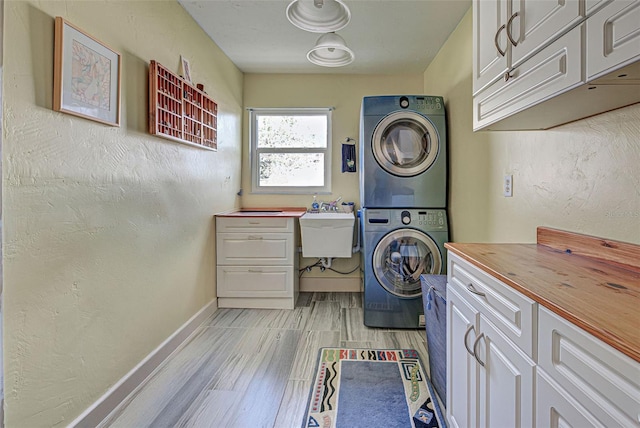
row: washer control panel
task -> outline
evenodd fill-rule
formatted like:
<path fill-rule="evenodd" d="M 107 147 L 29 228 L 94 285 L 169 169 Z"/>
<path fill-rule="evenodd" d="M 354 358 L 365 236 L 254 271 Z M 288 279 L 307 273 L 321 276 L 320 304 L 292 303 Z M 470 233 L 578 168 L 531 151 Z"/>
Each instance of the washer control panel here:
<path fill-rule="evenodd" d="M 419 211 L 418 216 L 418 226 L 427 226 L 431 228 L 441 228 L 445 227 L 446 223 L 445 217 L 443 211 Z"/>
<path fill-rule="evenodd" d="M 411 213 L 408 211 L 403 211 L 401 214 L 401 220 L 404 225 L 409 225 L 411 222 Z"/>
<path fill-rule="evenodd" d="M 439 110 L 443 109 L 443 100 L 441 97 L 433 96 L 403 96 L 399 98 L 398 103 L 400 108 L 405 109 L 410 107 L 417 111 L 421 111 L 428 110 L 432 113 L 435 113 L 435 110 Z"/>

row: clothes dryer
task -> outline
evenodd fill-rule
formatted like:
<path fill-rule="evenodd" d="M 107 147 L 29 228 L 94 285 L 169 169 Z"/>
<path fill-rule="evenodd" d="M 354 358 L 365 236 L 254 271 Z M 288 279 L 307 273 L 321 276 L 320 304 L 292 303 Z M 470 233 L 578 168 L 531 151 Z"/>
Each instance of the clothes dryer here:
<path fill-rule="evenodd" d="M 364 311 L 364 325 L 371 327 L 400 328 L 421 328 L 420 317 L 424 315 L 420 274 L 442 274 L 446 272 L 446 250 L 443 245 L 448 241 L 448 231 L 446 210 L 440 209 L 435 210 L 427 209 L 373 209 L 365 208 L 360 211 L 362 244 L 361 252 L 363 271 L 364 293 L 363 301 Z"/>
<path fill-rule="evenodd" d="M 372 96 L 363 98 L 361 110 L 360 131 L 361 144 L 360 155 L 360 201 L 363 208 L 445 208 L 447 196 L 447 140 L 445 106 L 442 97 L 421 95 L 407 95 L 405 96 Z"/>

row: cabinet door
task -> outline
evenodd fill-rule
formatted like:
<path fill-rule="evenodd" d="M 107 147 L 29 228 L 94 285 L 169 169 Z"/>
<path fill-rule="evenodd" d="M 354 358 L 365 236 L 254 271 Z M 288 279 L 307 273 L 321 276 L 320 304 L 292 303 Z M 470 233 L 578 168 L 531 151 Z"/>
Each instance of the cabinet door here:
<path fill-rule="evenodd" d="M 640 60 L 640 0 L 614 0 L 587 20 L 587 82 L 591 80 L 625 65 Z"/>
<path fill-rule="evenodd" d="M 533 427 L 535 363 L 510 341 L 489 321 L 481 314 L 480 319 L 480 333 L 482 340 L 476 350 L 479 358 L 483 365 L 480 370 L 479 381 L 479 426 L 488 428 L 503 427 Z"/>
<path fill-rule="evenodd" d="M 478 383 L 477 379 L 478 373 L 476 359 L 468 352 L 477 336 L 479 313 L 469 305 L 456 289 L 457 285 L 450 284 L 447 293 L 447 404 L 446 410 L 448 422 L 452 427 L 463 428 L 477 426 L 477 389 Z"/>
<path fill-rule="evenodd" d="M 513 1 L 511 15 L 508 21 L 506 30 L 516 44 L 511 49 L 512 53 L 511 62 L 512 67 L 518 66 L 522 61 L 553 41 L 570 29 L 581 22 L 584 18 L 580 9 L 580 0 L 550 0 L 546 1 L 532 0 Z"/>
<path fill-rule="evenodd" d="M 509 67 L 511 50 L 506 34 L 506 23 L 509 17 L 508 0 L 475 0 L 473 4 L 473 91 L 474 95 L 497 79 L 502 77 Z"/>
<path fill-rule="evenodd" d="M 602 423 L 565 391 L 556 384 L 544 370 L 538 368 L 536 375 L 536 424 L 541 427 L 558 428 L 570 428 L 605 427 Z"/>

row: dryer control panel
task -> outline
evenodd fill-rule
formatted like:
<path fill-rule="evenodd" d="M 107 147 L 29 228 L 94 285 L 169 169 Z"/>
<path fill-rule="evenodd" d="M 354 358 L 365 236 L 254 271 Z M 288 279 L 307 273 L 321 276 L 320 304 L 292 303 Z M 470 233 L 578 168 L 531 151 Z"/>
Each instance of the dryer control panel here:
<path fill-rule="evenodd" d="M 405 226 L 409 226 L 415 228 L 426 231 L 444 231 L 448 230 L 446 211 L 442 209 L 425 210 L 415 209 L 365 209 L 364 219 L 369 230 L 380 229 L 387 230 Z"/>

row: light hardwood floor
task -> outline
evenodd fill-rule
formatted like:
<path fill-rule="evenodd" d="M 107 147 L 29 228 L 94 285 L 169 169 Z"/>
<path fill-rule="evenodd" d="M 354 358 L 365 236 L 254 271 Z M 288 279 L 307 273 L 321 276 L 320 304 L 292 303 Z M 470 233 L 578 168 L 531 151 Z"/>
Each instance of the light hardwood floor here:
<path fill-rule="evenodd" d="M 424 368 L 428 371 L 428 355 L 424 329 L 395 330 L 364 327 L 361 293 L 301 293 L 295 310 L 219 309 L 175 352 L 118 408 L 101 423 L 99 427 L 253 427 L 301 427 L 304 416 L 319 349 L 323 347 L 377 348 L 384 349 L 415 349 L 419 352 Z"/>

